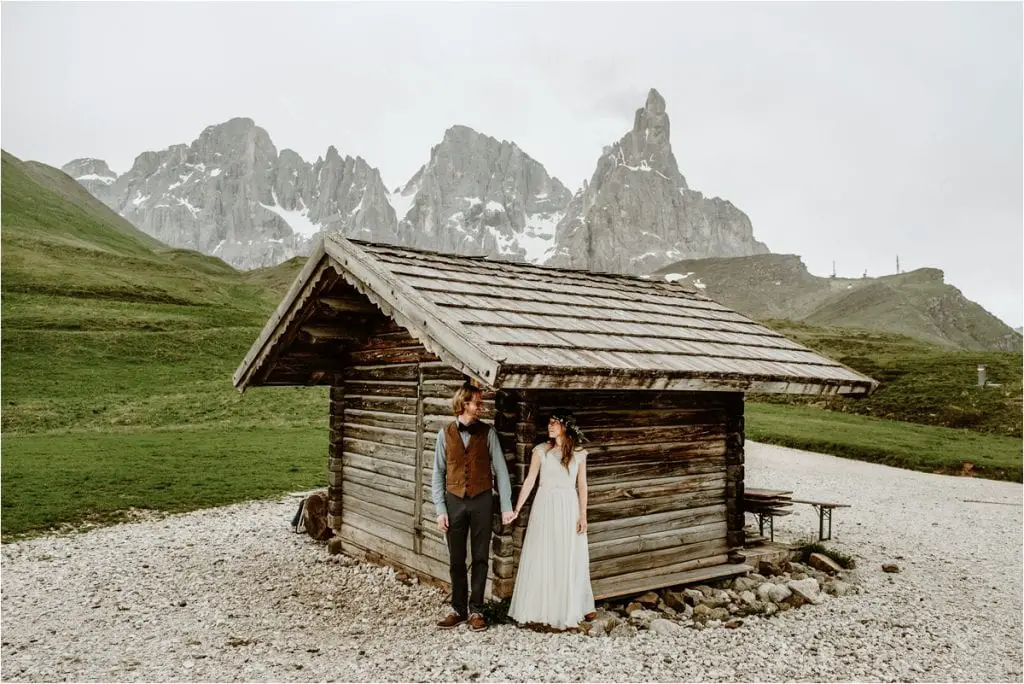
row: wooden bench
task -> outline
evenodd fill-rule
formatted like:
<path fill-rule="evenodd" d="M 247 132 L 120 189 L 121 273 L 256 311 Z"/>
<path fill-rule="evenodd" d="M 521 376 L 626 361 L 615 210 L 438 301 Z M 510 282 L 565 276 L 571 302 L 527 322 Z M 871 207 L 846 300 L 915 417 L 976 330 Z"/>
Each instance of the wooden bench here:
<path fill-rule="evenodd" d="M 831 540 L 832 536 L 832 513 L 835 508 L 851 507 L 851 505 L 831 502 L 792 499 L 792 503 L 802 503 L 811 505 L 819 515 L 819 541 Z M 824 525 L 826 517 L 828 521 L 828 535 L 826 538 Z"/>
<path fill-rule="evenodd" d="M 791 491 L 749 488 L 744 490 L 744 510 L 754 515 L 758 522 L 759 535 L 763 537 L 766 521 L 768 525 L 770 541 L 774 542 L 774 518 L 792 515 L 791 504 L 792 506 Z"/>

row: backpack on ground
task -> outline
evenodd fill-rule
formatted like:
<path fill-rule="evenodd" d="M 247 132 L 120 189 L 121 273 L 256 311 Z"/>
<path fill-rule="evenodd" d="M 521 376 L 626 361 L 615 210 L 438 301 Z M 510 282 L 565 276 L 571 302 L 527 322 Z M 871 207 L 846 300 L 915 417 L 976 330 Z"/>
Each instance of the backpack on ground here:
<path fill-rule="evenodd" d="M 315 492 L 301 501 L 297 510 L 291 521 L 295 533 L 306 533 L 314 539 L 322 541 L 328 539 L 334 534 L 328 524 L 328 499 L 325 492 Z"/>

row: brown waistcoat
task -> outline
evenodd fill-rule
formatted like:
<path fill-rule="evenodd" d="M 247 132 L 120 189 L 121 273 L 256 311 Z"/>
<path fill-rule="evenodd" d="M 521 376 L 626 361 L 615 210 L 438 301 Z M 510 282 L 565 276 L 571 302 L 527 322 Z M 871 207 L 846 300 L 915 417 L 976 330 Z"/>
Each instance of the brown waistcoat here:
<path fill-rule="evenodd" d="M 453 421 L 445 428 L 446 482 L 447 491 L 461 498 L 471 497 L 492 489 L 491 460 L 488 445 L 489 425 L 478 420 L 470 426 L 470 439 L 465 447 L 458 429 L 458 421 Z"/>

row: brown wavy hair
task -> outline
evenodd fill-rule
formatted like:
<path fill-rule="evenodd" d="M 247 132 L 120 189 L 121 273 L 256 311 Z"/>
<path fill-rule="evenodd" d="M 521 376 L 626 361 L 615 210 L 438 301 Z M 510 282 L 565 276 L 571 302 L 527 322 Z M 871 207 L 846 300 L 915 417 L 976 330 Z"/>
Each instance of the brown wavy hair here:
<path fill-rule="evenodd" d="M 552 412 L 551 419 L 555 420 L 561 424 L 563 428 L 563 436 L 561 465 L 568 470 L 578 439 L 581 435 L 578 430 L 575 419 L 571 411 L 567 409 L 558 409 Z M 557 445 L 554 439 L 548 439 L 549 449 Z"/>
<path fill-rule="evenodd" d="M 563 442 L 561 448 L 562 455 L 561 460 L 561 465 L 568 471 L 570 462 L 571 462 L 576 445 L 576 439 L 567 432 L 563 436 Z M 549 439 L 548 442 L 549 448 L 556 446 L 556 441 L 553 439 Z"/>

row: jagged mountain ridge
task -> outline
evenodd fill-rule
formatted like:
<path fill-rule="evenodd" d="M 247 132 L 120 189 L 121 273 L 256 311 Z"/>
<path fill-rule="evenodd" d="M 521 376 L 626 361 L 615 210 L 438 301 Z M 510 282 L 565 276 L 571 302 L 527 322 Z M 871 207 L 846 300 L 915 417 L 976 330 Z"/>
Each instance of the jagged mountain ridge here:
<path fill-rule="evenodd" d="M 442 141 L 431 149 L 430 158 L 405 185 L 392 195 L 392 205 L 408 210 L 400 213 L 400 230 L 408 246 L 460 254 L 484 254 L 504 259 L 538 263 L 553 245 L 556 227 L 571 197 L 569 190 L 556 178 L 549 175 L 543 166 L 511 142 L 497 140 L 464 126 L 454 126 L 447 130 Z"/>
<path fill-rule="evenodd" d="M 62 167 L 97 197 L 142 230 L 168 244 L 217 256 L 242 269 L 268 266 L 310 251 L 313 236 L 323 230 L 374 241 L 536 263 L 577 251 L 572 232 L 558 229 L 574 217 L 589 226 L 588 240 L 601 231 L 600 222 L 583 215 L 596 200 L 595 183 L 603 188 L 607 155 L 603 155 L 590 184 L 575 195 L 513 142 L 497 140 L 461 125 L 449 128 L 413 178 L 389 195 L 377 170 L 360 158 L 342 157 L 333 146 L 314 163 L 306 163 L 294 150 L 276 150 L 267 132 L 245 117 L 206 128 L 194 142 L 138 155 L 130 171 L 118 177 L 102 159 L 77 159 Z M 600 271 L 639 272 L 679 256 L 743 253 L 767 248 L 753 240 L 748 219 L 725 200 L 709 200 L 688 188 L 672 154 L 663 98 L 652 90 L 646 106 L 637 112 L 634 129 L 615 145 L 623 167 L 636 171 L 669 172 L 672 185 L 667 192 L 639 194 L 623 204 L 622 220 L 609 226 L 610 237 L 596 241 L 611 257 L 588 258 L 583 265 Z M 670 234 L 681 216 L 687 236 L 684 244 L 677 239 L 660 244 L 645 237 L 658 232 Z M 648 217 L 659 217 L 648 231 Z M 643 129 L 645 138 L 641 145 L 638 131 Z"/>
<path fill-rule="evenodd" d="M 629 274 L 643 274 L 677 259 L 719 256 L 739 256 L 769 252 L 767 246 L 755 239 L 749 218 L 729 202 L 718 198 L 710 199 L 689 187 L 678 166 L 670 145 L 670 124 L 664 99 L 652 88 L 644 106 L 636 111 L 633 128 L 615 143 L 604 148 L 590 182 L 575 194 L 556 232 L 556 245 L 548 265 Z"/>
<path fill-rule="evenodd" d="M 742 257 L 686 260 L 667 265 L 651 274 L 651 278 L 663 278 L 696 288 L 715 301 L 757 320 L 786 319 L 822 326 L 833 325 L 858 327 L 904 334 L 947 347 L 980 350 L 1022 351 L 1022 339 L 1020 334 L 946 282 L 943 271 L 933 268 L 921 268 L 909 272 L 870 278 L 829 278 L 812 275 L 798 255 L 765 254 Z"/>
<path fill-rule="evenodd" d="M 309 164 L 291 149 L 277 150 L 266 131 L 247 118 L 238 118 L 207 128 L 190 145 L 178 144 L 161 151 L 140 154 L 129 171 L 117 177 L 101 159 L 78 159 L 64 166 L 63 170 L 88 188 L 94 195 L 144 232 L 171 246 L 200 251 L 243 269 L 271 266 L 292 257 L 309 253 L 314 237 L 322 230 L 338 230 L 393 242 L 397 237 L 385 229 L 397 225 L 380 173 L 360 158 L 342 157 L 332 145 L 318 161 Z"/>

